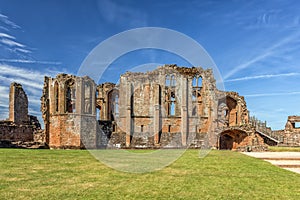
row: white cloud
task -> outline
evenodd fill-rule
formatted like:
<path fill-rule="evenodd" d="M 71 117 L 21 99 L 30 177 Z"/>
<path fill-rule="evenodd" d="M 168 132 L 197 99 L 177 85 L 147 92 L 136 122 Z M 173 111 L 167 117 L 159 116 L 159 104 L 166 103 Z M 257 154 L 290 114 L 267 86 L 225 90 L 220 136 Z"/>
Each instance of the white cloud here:
<path fill-rule="evenodd" d="M 226 80 L 225 82 L 231 82 L 240 81 L 244 81 L 256 79 L 260 79 L 273 78 L 282 77 L 299 76 L 300 74 L 300 73 L 286 73 L 282 74 L 269 74 L 253 76 L 248 76 L 239 78 L 231 79 Z"/>
<path fill-rule="evenodd" d="M 42 82 L 44 77 L 44 74 L 41 73 L 33 70 L 24 69 L 24 68 L 15 67 L 13 66 L 0 64 L 0 75 L 9 76 L 14 77 L 12 78 L 20 77 L 18 78 L 23 78 L 28 80 L 32 80 L 35 82 Z"/>
<path fill-rule="evenodd" d="M 244 97 L 259 97 L 274 96 L 279 96 L 294 95 L 299 95 L 300 93 L 300 91 L 297 91 L 293 92 L 289 92 L 283 93 L 285 92 L 279 93 L 281 92 L 277 93 L 268 93 L 252 94 L 244 95 Z"/>
<path fill-rule="evenodd" d="M 32 51 L 26 49 L 16 48 L 16 50 L 21 52 L 24 53 L 29 54 L 27 53 L 32 53 Z"/>
<path fill-rule="evenodd" d="M 7 34 L 5 33 L 0 33 L 0 37 L 8 38 L 11 39 L 15 39 L 15 37 Z"/>
<path fill-rule="evenodd" d="M 299 37 L 300 33 L 298 32 L 296 33 L 291 35 L 279 41 L 268 48 L 267 48 L 261 53 L 257 55 L 245 62 L 235 67 L 224 76 L 224 80 L 228 79 L 230 77 L 238 72 L 251 66 L 256 63 L 264 60 L 269 57 L 274 55 L 277 54 L 281 55 L 285 50 L 286 49 L 282 47 L 291 43 L 292 42 L 293 44 L 298 37 Z"/>
<path fill-rule="evenodd" d="M 45 61 L 32 60 L 18 59 L 0 59 L 0 62 L 18 63 L 24 63 L 39 64 L 54 65 L 59 65 L 63 64 L 61 62 Z"/>
<path fill-rule="evenodd" d="M 22 44 L 9 39 L 4 38 L 2 39 L 1 40 L 2 43 L 12 47 L 19 47 L 23 48 L 26 47 L 26 46 Z"/>
<path fill-rule="evenodd" d="M 0 14 L 0 21 L 6 24 L 7 25 L 8 25 L 12 28 L 17 29 L 22 28 L 20 26 L 13 22 L 8 19 L 8 17 L 2 14 Z"/>

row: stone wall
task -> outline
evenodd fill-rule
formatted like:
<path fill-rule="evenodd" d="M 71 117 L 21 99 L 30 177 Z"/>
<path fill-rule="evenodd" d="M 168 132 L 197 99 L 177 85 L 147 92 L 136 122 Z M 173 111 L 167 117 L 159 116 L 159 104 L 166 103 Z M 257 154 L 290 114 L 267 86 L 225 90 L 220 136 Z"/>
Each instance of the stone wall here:
<path fill-rule="evenodd" d="M 63 74 L 59 74 L 55 78 L 45 77 L 41 108 L 45 126 L 45 138 L 51 148 L 83 148 L 85 143 L 90 148 L 184 148 L 189 146 L 193 148 L 210 147 L 221 147 L 219 139 L 228 135 L 226 143 L 231 143 L 231 149 L 239 149 L 251 146 L 256 147 L 264 145 L 264 141 L 254 129 L 246 131 L 244 127 L 250 126 L 249 119 L 249 114 L 244 98 L 235 92 L 218 91 L 212 70 L 199 67 L 186 68 L 175 65 L 165 65 L 144 73 L 127 72 L 121 76 L 119 84 L 109 83 L 104 83 L 97 86 L 90 78 Z M 238 138 L 244 130 L 246 137 Z M 257 139 L 258 143 L 254 145 L 253 140 Z"/>
<path fill-rule="evenodd" d="M 14 82 L 15 83 L 11 83 L 10 87 L 9 100 L 9 121 L 19 124 L 25 123 L 29 121 L 28 114 L 28 101 L 27 96 L 25 92 L 22 87 L 22 85 Z"/>
<path fill-rule="evenodd" d="M 45 125 L 45 137 L 50 148 L 96 148 L 97 133 L 96 128 L 97 123 L 96 118 L 96 104 L 95 100 L 96 90 L 96 86 L 93 80 L 88 77 L 77 77 L 72 75 L 60 74 L 55 78 L 45 77 L 41 106 L 42 115 Z"/>
<path fill-rule="evenodd" d="M 43 135 L 44 135 L 37 117 L 28 114 L 28 101 L 26 93 L 23 89 L 21 84 L 15 83 L 10 84 L 9 103 L 9 116 L 8 120 L 0 121 L 0 147 L 22 147 L 26 143 L 25 147 L 30 147 L 34 144 L 37 148 L 45 142 Z"/>
<path fill-rule="evenodd" d="M 300 146 L 300 127 L 298 127 L 297 128 L 296 123 L 300 123 L 300 116 L 288 116 L 287 122 L 285 126 L 285 129 L 280 131 L 277 131 L 279 134 L 282 142 L 281 145 L 286 146 Z"/>

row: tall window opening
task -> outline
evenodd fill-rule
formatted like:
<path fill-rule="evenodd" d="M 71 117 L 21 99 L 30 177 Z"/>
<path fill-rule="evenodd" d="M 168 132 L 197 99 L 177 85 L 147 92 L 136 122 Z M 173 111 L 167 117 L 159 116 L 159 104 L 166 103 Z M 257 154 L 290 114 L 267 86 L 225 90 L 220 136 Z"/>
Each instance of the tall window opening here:
<path fill-rule="evenodd" d="M 168 75 L 166 75 L 165 84 L 166 86 L 170 86 L 170 76 Z"/>
<path fill-rule="evenodd" d="M 109 106 L 108 111 L 108 115 L 109 113 L 108 119 L 113 120 L 111 121 L 115 121 L 115 119 L 119 117 L 119 97 L 118 90 L 117 90 L 113 89 L 115 90 L 110 91 L 108 95 L 109 102 L 108 103 Z"/>
<path fill-rule="evenodd" d="M 84 98 L 84 112 L 90 114 L 92 113 L 92 88 L 91 90 L 92 84 L 91 86 L 90 82 L 85 82 L 84 91 L 85 91 L 84 95 L 85 93 Z"/>
<path fill-rule="evenodd" d="M 172 75 L 170 80 L 170 84 L 173 88 L 174 87 L 176 86 L 176 80 L 174 75 Z"/>
<path fill-rule="evenodd" d="M 58 82 L 55 82 L 54 88 L 55 94 L 55 112 L 58 112 L 59 108 L 59 87 Z"/>
<path fill-rule="evenodd" d="M 65 100 L 66 104 L 66 112 L 71 113 L 72 113 L 76 112 L 76 108 L 75 104 L 76 100 L 76 93 L 75 84 L 73 79 L 71 79 L 66 82 L 66 96 Z"/>
<path fill-rule="evenodd" d="M 170 92 L 168 99 L 168 115 L 171 116 L 175 116 L 176 112 L 176 104 L 175 106 L 176 101 L 175 96 L 175 92 Z"/>
<path fill-rule="evenodd" d="M 194 77 L 192 81 L 192 88 L 193 86 L 192 95 L 192 101 L 196 101 L 199 99 L 197 98 L 201 96 L 200 91 L 202 87 L 202 77 L 200 76 L 196 76 L 198 77 Z"/>

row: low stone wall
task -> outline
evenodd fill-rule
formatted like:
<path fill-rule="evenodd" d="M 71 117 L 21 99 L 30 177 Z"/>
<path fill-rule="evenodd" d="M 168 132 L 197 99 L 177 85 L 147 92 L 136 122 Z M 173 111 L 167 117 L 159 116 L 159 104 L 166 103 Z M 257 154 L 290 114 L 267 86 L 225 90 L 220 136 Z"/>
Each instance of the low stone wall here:
<path fill-rule="evenodd" d="M 22 142 L 29 141 L 33 141 L 33 134 L 35 127 L 30 125 L 18 125 L 11 122 L 1 122 L 0 125 L 0 140 L 17 141 L 24 141 Z"/>

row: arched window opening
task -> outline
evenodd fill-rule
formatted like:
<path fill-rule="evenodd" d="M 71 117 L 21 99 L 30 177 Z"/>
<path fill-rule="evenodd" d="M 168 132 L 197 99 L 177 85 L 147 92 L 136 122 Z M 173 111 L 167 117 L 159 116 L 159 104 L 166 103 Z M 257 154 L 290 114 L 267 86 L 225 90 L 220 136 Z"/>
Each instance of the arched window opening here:
<path fill-rule="evenodd" d="M 195 88 L 201 88 L 202 86 L 202 77 L 200 76 L 196 77 L 194 77 L 192 81 L 192 87 Z"/>
<path fill-rule="evenodd" d="M 197 87 L 197 80 L 195 76 L 192 81 L 192 85 L 193 87 Z"/>
<path fill-rule="evenodd" d="M 88 114 L 91 114 L 92 112 L 92 87 L 91 89 L 92 85 L 89 83 L 91 82 L 86 82 L 84 88 L 85 93 L 84 98 L 84 112 Z"/>
<path fill-rule="evenodd" d="M 168 102 L 168 115 L 171 116 L 175 116 L 176 112 L 176 107 L 175 102 L 176 104 L 175 92 L 171 92 L 169 93 Z"/>
<path fill-rule="evenodd" d="M 65 100 L 66 104 L 66 112 L 70 113 L 74 113 L 76 112 L 76 108 L 75 104 L 76 100 L 76 92 L 74 80 L 71 79 L 66 82 L 66 99 L 65 97 L 66 101 Z"/>
<path fill-rule="evenodd" d="M 176 86 L 176 80 L 174 75 L 172 75 L 171 78 L 170 83 L 171 81 L 171 86 L 174 87 Z"/>
<path fill-rule="evenodd" d="M 55 112 L 58 112 L 59 108 L 59 87 L 58 82 L 55 82 L 54 88 L 55 94 L 54 93 L 55 97 Z"/>
<path fill-rule="evenodd" d="M 168 75 L 166 75 L 165 84 L 166 86 L 170 86 L 170 76 Z"/>
<path fill-rule="evenodd" d="M 119 97 L 118 90 L 115 90 L 115 89 L 110 92 L 109 91 L 108 98 L 109 99 L 108 106 L 109 104 L 108 115 L 109 113 L 108 119 L 113 120 L 111 121 L 115 121 L 119 116 Z"/>
<path fill-rule="evenodd" d="M 194 90 L 192 93 L 192 101 L 196 101 L 197 99 L 197 91 Z"/>
<path fill-rule="evenodd" d="M 197 80 L 197 85 L 198 87 L 202 87 L 202 77 L 200 75 Z"/>

